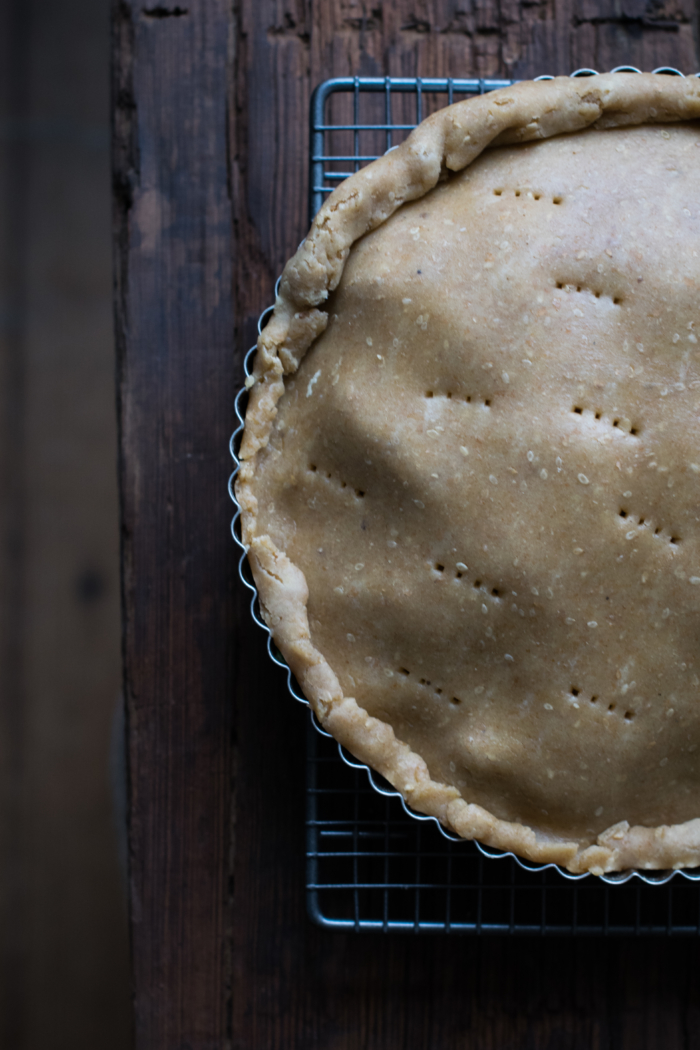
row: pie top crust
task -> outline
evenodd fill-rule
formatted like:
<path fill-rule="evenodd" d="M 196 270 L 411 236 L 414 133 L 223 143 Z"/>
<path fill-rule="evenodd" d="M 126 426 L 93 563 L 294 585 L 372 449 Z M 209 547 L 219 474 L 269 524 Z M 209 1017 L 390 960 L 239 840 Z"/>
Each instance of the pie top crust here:
<path fill-rule="evenodd" d="M 321 723 L 356 756 L 382 773 L 416 810 L 431 814 L 460 835 L 576 872 L 696 866 L 700 863 L 700 348 L 700 177 L 700 82 L 671 76 L 615 74 L 517 85 L 440 111 L 417 128 L 403 145 L 347 180 L 329 198 L 283 276 L 274 314 L 258 341 L 236 488 L 246 545 L 266 622 Z"/>

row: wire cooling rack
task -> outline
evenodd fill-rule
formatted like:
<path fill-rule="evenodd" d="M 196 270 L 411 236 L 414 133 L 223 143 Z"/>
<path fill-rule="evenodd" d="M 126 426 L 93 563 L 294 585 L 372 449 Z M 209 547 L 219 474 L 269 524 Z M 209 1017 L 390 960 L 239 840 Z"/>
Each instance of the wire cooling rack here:
<path fill-rule="evenodd" d="M 339 757 L 337 745 L 309 726 L 307 747 L 307 906 L 311 918 L 324 927 L 349 930 L 498 934 L 563 935 L 700 935 L 700 890 L 698 883 L 680 878 L 656 886 L 635 878 L 616 886 L 591 875 L 571 882 L 552 867 L 528 870 L 510 857 L 494 859 L 485 856 L 474 843 L 446 840 L 432 821 L 420 821 L 406 814 L 397 798 L 378 794 L 370 784 L 365 770 L 348 765 Z"/>
<path fill-rule="evenodd" d="M 393 793 L 381 794 L 371 784 L 365 769 L 340 752 L 336 743 L 310 724 L 307 745 L 307 906 L 312 920 L 327 928 L 353 930 L 556 935 L 700 935 L 700 873 L 688 873 L 690 878 L 644 875 L 616 883 L 594 877 L 568 878 L 553 867 L 529 867 L 508 856 L 492 859 L 476 844 L 447 839 L 432 820 L 422 820 L 408 814 Z M 311 100 L 310 168 L 310 210 L 312 218 L 326 197 L 343 179 L 401 142 L 422 119 L 446 104 L 513 84 L 512 80 L 383 78 L 329 79 L 317 88 Z M 682 76 L 678 70 L 664 67 L 653 72 Z M 584 68 L 572 76 L 593 76 L 597 71 Z M 612 72 L 640 72 L 633 67 L 620 67 Z"/>

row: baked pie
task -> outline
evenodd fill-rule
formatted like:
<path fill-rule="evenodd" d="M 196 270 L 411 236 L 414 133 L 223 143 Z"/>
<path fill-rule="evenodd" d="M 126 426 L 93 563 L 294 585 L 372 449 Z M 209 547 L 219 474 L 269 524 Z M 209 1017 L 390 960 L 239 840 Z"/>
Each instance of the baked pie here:
<path fill-rule="evenodd" d="M 700 81 L 663 75 L 619 74 L 525 83 L 448 107 L 423 122 L 400 147 L 346 180 L 329 198 L 282 278 L 274 314 L 260 337 L 250 388 L 237 489 L 243 533 L 265 620 L 321 723 L 352 753 L 385 776 L 414 808 L 462 836 L 577 872 L 697 866 L 700 861 L 700 130 Z"/>

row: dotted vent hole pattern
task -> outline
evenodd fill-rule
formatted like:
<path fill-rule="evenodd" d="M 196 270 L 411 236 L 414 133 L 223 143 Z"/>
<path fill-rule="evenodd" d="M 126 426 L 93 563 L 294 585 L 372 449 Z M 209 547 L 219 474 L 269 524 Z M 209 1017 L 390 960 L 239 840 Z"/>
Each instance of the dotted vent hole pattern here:
<path fill-rule="evenodd" d="M 595 707 L 599 710 L 606 710 L 610 715 L 619 710 L 616 701 L 611 701 L 606 704 L 599 695 L 595 694 L 584 697 L 581 689 L 576 686 L 571 686 L 569 694 L 574 700 L 574 706 L 580 709 L 580 700 L 587 700 L 591 707 Z M 434 694 L 439 697 L 444 695 L 444 687 L 435 684 L 429 679 L 425 677 L 418 678 L 411 669 L 404 665 L 398 667 L 396 673 L 406 679 L 411 678 L 420 687 L 427 690 L 431 689 Z M 626 708 L 622 716 L 624 721 L 629 723 L 634 719 L 636 712 L 631 708 Z M 454 694 L 449 699 L 450 704 L 457 707 L 463 703 L 463 698 Z M 478 696 L 484 691 L 484 686 L 476 686 L 475 691 Z M 547 709 L 553 710 L 552 704 L 547 704 Z"/>
<path fill-rule="evenodd" d="M 618 517 L 627 523 L 635 526 L 635 530 L 641 528 L 653 530 L 653 536 L 665 540 L 664 530 L 664 526 L 660 525 L 656 525 L 645 516 L 639 516 L 635 519 L 625 508 L 620 508 Z M 681 538 L 676 534 L 672 533 L 669 537 L 667 542 L 671 545 L 677 545 L 681 542 Z M 630 539 L 637 535 L 637 531 L 628 532 L 626 537 Z"/>
<path fill-rule="evenodd" d="M 488 597 L 497 602 L 502 602 L 507 596 L 507 591 L 494 586 L 490 588 L 484 584 L 481 578 L 477 578 L 472 581 L 472 585 L 477 591 L 481 591 L 484 596 Z M 468 569 L 463 563 L 457 563 L 463 568 L 457 567 L 453 570 L 448 571 L 443 563 L 436 561 L 432 566 L 433 571 L 441 576 L 451 576 L 455 580 L 463 580 Z"/>
<path fill-rule="evenodd" d="M 310 463 L 308 467 L 308 472 L 315 474 L 330 481 L 335 481 L 341 489 L 349 489 L 353 491 L 344 480 L 338 478 L 329 471 L 320 471 L 318 467 L 315 463 Z M 357 500 L 362 499 L 366 496 L 366 491 L 358 488 L 353 490 Z"/>
<path fill-rule="evenodd" d="M 492 403 L 492 398 L 486 398 L 474 397 L 470 394 L 466 395 L 455 394 L 451 391 L 441 392 L 430 389 L 425 392 L 426 399 L 431 399 L 437 397 L 443 397 L 446 399 L 451 399 L 460 403 L 477 404 L 481 403 L 485 407 L 490 407 Z"/>
<path fill-rule="evenodd" d="M 622 417 L 618 415 L 613 415 L 610 424 L 611 426 L 632 437 L 638 437 L 642 431 L 641 426 L 637 423 L 632 423 L 626 417 Z M 602 410 L 586 408 L 578 404 L 572 407 L 571 412 L 580 416 L 588 412 L 592 413 L 596 421 L 608 422 L 608 418 Z"/>
<path fill-rule="evenodd" d="M 564 198 L 560 195 L 554 195 L 550 198 L 541 192 L 527 188 L 515 188 L 511 190 L 502 187 L 498 187 L 493 189 L 493 195 L 497 197 L 510 196 L 511 192 L 514 197 L 528 200 L 541 201 L 539 200 L 550 201 L 555 205 L 559 205 L 563 203 Z"/>
<path fill-rule="evenodd" d="M 569 293 L 591 294 L 595 299 L 606 298 L 611 300 L 613 304 L 619 306 L 625 301 L 621 296 L 611 296 L 598 289 L 588 289 L 585 285 L 568 283 L 557 281 L 555 286 L 558 290 L 562 290 Z"/>
<path fill-rule="evenodd" d="M 417 679 L 412 671 L 404 666 L 402 666 L 397 669 L 398 674 L 406 678 L 413 677 L 418 685 L 426 689 L 433 687 L 433 691 L 437 696 L 441 696 L 445 693 L 442 686 L 433 686 L 432 681 L 423 677 Z M 450 699 L 450 703 L 455 706 L 459 705 L 463 702 L 462 698 L 453 695 Z"/>
<path fill-rule="evenodd" d="M 570 694 L 574 699 L 578 698 L 587 699 L 591 706 L 600 704 L 601 709 L 605 707 L 605 704 L 598 695 L 592 694 L 586 698 L 582 696 L 582 692 L 580 688 L 572 686 L 570 690 Z M 626 709 L 623 716 L 625 721 L 630 722 L 635 716 L 635 711 L 631 709 Z M 607 704 L 607 713 L 614 713 L 617 709 L 617 705 L 613 700 Z M 577 702 L 576 706 L 580 706 Z"/>

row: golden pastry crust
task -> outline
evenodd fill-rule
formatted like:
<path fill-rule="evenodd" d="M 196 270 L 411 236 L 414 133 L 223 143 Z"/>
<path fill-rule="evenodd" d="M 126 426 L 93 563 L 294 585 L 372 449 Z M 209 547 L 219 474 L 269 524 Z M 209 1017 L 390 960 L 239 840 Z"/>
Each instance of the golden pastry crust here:
<path fill-rule="evenodd" d="M 399 148 L 350 178 L 330 197 L 283 276 L 275 313 L 259 338 L 236 489 L 248 553 L 266 621 L 321 723 L 352 752 L 388 778 L 416 810 L 432 814 L 460 835 L 578 872 L 694 866 L 700 862 L 700 776 L 695 747 L 700 735 L 700 682 L 696 657 L 700 607 L 698 359 L 695 331 L 699 285 L 700 186 L 696 175 L 700 84 L 694 79 L 620 74 L 518 85 L 438 112 Z"/>

